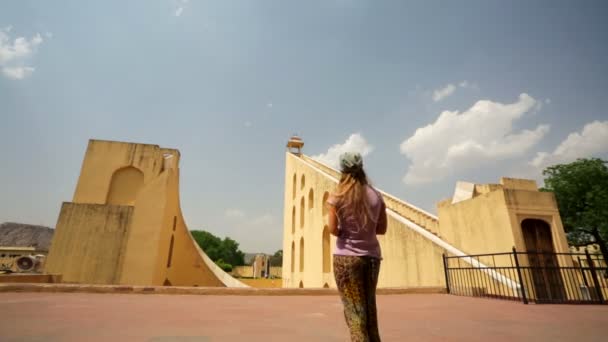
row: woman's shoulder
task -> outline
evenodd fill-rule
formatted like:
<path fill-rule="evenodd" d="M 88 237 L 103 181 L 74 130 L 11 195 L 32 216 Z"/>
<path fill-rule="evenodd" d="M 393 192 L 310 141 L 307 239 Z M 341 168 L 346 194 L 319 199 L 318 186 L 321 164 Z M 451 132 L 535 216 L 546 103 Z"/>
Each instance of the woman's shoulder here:
<path fill-rule="evenodd" d="M 339 201 L 339 197 L 334 193 L 330 193 L 326 201 L 326 203 L 330 205 L 335 206 L 337 205 Z"/>
<path fill-rule="evenodd" d="M 383 197 L 379 190 L 374 187 L 373 186 L 368 184 L 367 186 L 371 191 L 373 193 L 376 195 L 379 201 L 384 202 Z"/>

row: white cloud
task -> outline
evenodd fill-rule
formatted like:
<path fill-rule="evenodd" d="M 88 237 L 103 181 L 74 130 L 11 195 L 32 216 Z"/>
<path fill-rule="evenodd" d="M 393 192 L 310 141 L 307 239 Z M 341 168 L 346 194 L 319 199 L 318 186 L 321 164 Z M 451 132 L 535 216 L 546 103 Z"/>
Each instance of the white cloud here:
<path fill-rule="evenodd" d="M 401 153 L 411 160 L 411 164 L 403 180 L 407 184 L 420 184 L 439 180 L 451 173 L 480 166 L 489 162 L 517 157 L 522 155 L 541 140 L 549 130 L 549 125 L 540 125 L 532 130 L 513 131 L 513 122 L 534 109 L 538 101 L 526 94 L 521 94 L 517 102 L 510 104 L 504 104 L 487 100 L 478 101 L 469 109 L 461 113 L 457 111 L 445 111 L 441 113 L 435 122 L 424 127 L 418 128 L 413 135 L 400 144 Z"/>
<path fill-rule="evenodd" d="M 245 215 L 246 214 L 242 211 L 237 209 L 227 209 L 224 214 L 226 217 L 231 218 L 243 218 Z"/>
<path fill-rule="evenodd" d="M 29 76 L 34 72 L 35 68 L 31 67 L 3 67 L 1 71 L 7 78 L 14 80 L 20 80 L 25 78 Z"/>
<path fill-rule="evenodd" d="M 434 91 L 432 97 L 433 101 L 438 102 L 454 93 L 455 89 L 456 91 L 456 86 L 453 85 L 453 84 L 449 84 L 444 87 L 440 89 Z"/>
<path fill-rule="evenodd" d="M 176 3 L 177 8 L 176 9 L 174 13 L 174 16 L 179 17 L 182 15 L 185 8 L 189 1 L 190 0 L 177 0 Z"/>
<path fill-rule="evenodd" d="M 451 83 L 441 88 L 433 91 L 432 98 L 434 102 L 438 102 L 451 95 L 457 90 L 457 86 Z M 470 82 L 466 80 L 464 80 L 458 83 L 458 87 L 463 88 L 467 88 L 478 89 L 478 86 L 474 83 Z"/>
<path fill-rule="evenodd" d="M 235 219 L 239 221 L 241 226 L 250 227 L 257 227 L 271 225 L 276 223 L 276 220 L 274 216 L 270 214 L 265 214 L 258 216 L 253 217 L 249 217 L 244 211 L 237 209 L 231 208 L 224 211 L 224 216 L 230 219 Z"/>
<path fill-rule="evenodd" d="M 250 222 L 251 225 L 257 227 L 264 226 L 273 225 L 276 221 L 274 216 L 269 214 L 266 214 L 253 218 Z"/>
<path fill-rule="evenodd" d="M 562 163 L 566 163 L 574 161 L 578 158 L 597 157 L 604 157 L 608 156 L 608 121 L 594 121 L 585 125 L 581 132 L 574 132 L 569 134 L 567 138 L 558 145 L 553 152 L 539 152 L 530 164 L 540 171 L 548 166 Z"/>
<path fill-rule="evenodd" d="M 34 72 L 35 68 L 30 66 L 25 65 L 26 61 L 34 55 L 37 50 L 37 48 L 43 41 L 42 36 L 38 33 L 28 40 L 26 37 L 18 37 L 11 40 L 9 33 L 13 30 L 10 26 L 4 29 L 0 29 L 0 70 L 5 77 L 15 80 L 20 80 L 30 75 Z"/>
<path fill-rule="evenodd" d="M 330 147 L 326 153 L 321 154 L 311 157 L 334 168 L 339 168 L 339 156 L 345 152 L 358 152 L 364 157 L 373 151 L 373 146 L 369 145 L 363 136 L 359 133 L 355 133 L 350 135 L 348 139 L 342 144 L 337 144 Z"/>
<path fill-rule="evenodd" d="M 474 82 L 470 82 L 466 80 L 459 82 L 459 85 L 461 88 L 478 90 L 479 89 L 478 85 Z"/>

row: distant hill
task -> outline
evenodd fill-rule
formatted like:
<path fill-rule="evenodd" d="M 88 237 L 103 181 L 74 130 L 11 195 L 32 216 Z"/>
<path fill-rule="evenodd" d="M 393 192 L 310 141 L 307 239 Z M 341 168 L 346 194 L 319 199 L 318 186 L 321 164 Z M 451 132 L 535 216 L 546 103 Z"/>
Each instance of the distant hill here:
<path fill-rule="evenodd" d="M 8 222 L 0 224 L 0 246 L 7 247 L 34 247 L 39 251 L 48 252 L 53 234 L 54 230 L 48 227 L 18 223 Z"/>

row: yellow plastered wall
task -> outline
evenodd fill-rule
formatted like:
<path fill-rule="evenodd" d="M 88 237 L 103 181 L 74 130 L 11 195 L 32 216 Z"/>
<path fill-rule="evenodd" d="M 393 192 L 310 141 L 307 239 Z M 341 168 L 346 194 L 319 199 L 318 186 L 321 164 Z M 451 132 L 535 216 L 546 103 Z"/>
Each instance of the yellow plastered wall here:
<path fill-rule="evenodd" d="M 108 205 L 68 203 L 63 203 L 45 267 L 46 273 L 57 274 L 62 274 L 64 282 L 107 284 L 116 284 L 120 276 L 120 267 L 126 246 L 126 242 L 132 216 L 133 207 Z"/>
<path fill-rule="evenodd" d="M 297 288 L 302 284 L 304 288 L 315 288 L 327 286 L 335 288 L 333 265 L 330 260 L 330 272 L 323 272 L 323 230 L 328 221 L 323 209 L 323 200 L 325 193 L 330 193 L 334 190 L 336 183 L 303 161 L 302 158 L 286 152 L 286 165 L 284 201 L 283 282 L 284 287 Z M 443 249 L 395 219 L 389 216 L 387 234 L 379 237 L 383 256 L 378 287 L 445 286 L 442 257 Z M 300 272 L 301 253 L 300 242 L 304 239 L 304 271 Z M 332 236 L 329 243 L 330 249 L 329 254 L 331 259 L 335 244 L 335 237 Z M 313 190 L 313 200 L 314 208 L 310 208 L 308 197 L 311 189 Z M 302 211 L 304 215 L 304 224 L 301 225 Z M 304 206 L 300 205 L 304 197 Z M 292 214 L 295 206 L 295 216 Z M 295 248 L 292 253 L 292 244 Z M 294 233 L 291 229 L 295 226 Z"/>
<path fill-rule="evenodd" d="M 299 287 L 301 282 L 304 287 L 322 287 L 326 284 L 330 287 L 335 287 L 335 282 L 332 275 L 333 265 L 330 272 L 323 272 L 323 230 L 327 223 L 327 217 L 323 210 L 323 200 L 325 193 L 329 194 L 335 188 L 335 183 L 311 169 L 290 153 L 286 153 L 286 165 L 284 202 L 283 263 L 282 269 L 283 287 Z M 335 245 L 335 237 L 331 236 L 330 246 Z M 304 271 L 299 271 L 302 262 Z M 310 201 L 311 189 L 312 191 L 312 201 Z M 295 248 L 292 253 L 292 244 Z M 304 248 L 302 253 L 302 240 Z M 294 261 L 292 269 L 292 257 Z M 294 184 L 294 174 L 296 178 Z"/>
<path fill-rule="evenodd" d="M 453 204 L 449 199 L 438 204 L 439 222 L 439 233 L 443 239 L 468 254 L 497 253 L 510 252 L 513 247 L 522 252 L 526 250 L 521 224 L 526 219 L 540 219 L 550 224 L 555 252 L 568 253 L 568 246 L 566 237 L 553 193 L 537 191 L 531 180 L 503 179 L 504 185 L 496 187 L 490 192 L 485 192 L 470 199 Z"/>
<path fill-rule="evenodd" d="M 171 152 L 156 145 L 127 143 L 111 141 L 91 140 L 88 145 L 75 193 L 72 202 L 81 203 L 87 203 L 106 204 L 112 178 L 115 172 L 119 172 L 122 168 L 131 167 L 135 168 L 143 173 L 143 184 L 147 183 L 158 176 L 163 168 L 163 154 Z M 179 154 L 176 150 L 172 150 L 175 155 L 179 160 Z"/>
<path fill-rule="evenodd" d="M 242 277 L 253 278 L 253 267 L 249 265 L 245 266 L 238 266 L 234 267 L 231 273 L 233 276 L 238 277 Z"/>
<path fill-rule="evenodd" d="M 493 191 L 479 195 L 473 199 L 450 204 L 449 201 L 440 203 L 438 207 L 439 221 L 439 233 L 442 239 L 457 247 L 462 251 L 468 254 L 477 254 L 488 253 L 509 252 L 515 244 L 510 214 L 506 205 L 504 193 L 500 191 Z"/>
<path fill-rule="evenodd" d="M 521 227 L 522 222 L 526 219 L 537 219 L 542 220 L 549 224 L 551 230 L 554 250 L 558 253 L 569 253 L 569 247 L 559 212 L 555 196 L 552 192 L 546 192 L 511 189 L 508 188 L 503 190 L 505 195 L 505 204 L 509 213 L 516 249 L 519 251 L 525 251 L 525 244 Z"/>
<path fill-rule="evenodd" d="M 63 206 L 69 208 L 87 208 L 96 204 L 97 212 L 89 211 L 83 214 L 81 209 L 62 210 L 53 240 L 47 263 L 47 271 L 64 274 L 64 280 L 91 283 L 144 285 L 226 286 L 237 287 L 247 286 L 228 275 L 213 263 L 194 241 L 183 219 L 179 201 L 179 151 L 151 145 L 108 141 L 91 140 L 87 148 L 73 202 Z M 114 219 L 109 213 L 116 208 L 129 213 L 128 223 Z M 119 257 L 113 258 L 102 257 L 106 251 L 120 250 Z M 109 239 L 104 234 L 108 231 L 113 232 L 118 230 L 126 232 L 119 239 L 115 234 Z M 85 246 L 98 246 L 98 248 L 89 248 Z M 86 258 L 81 257 L 86 252 Z"/>

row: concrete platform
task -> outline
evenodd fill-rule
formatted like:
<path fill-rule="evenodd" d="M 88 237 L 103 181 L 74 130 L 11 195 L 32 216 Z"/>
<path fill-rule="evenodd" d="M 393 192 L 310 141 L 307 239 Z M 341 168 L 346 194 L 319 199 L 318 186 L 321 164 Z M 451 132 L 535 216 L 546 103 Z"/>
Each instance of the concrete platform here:
<path fill-rule="evenodd" d="M 0 284 L 0 293 L 5 292 L 18 292 L 87 293 L 119 293 L 142 294 L 176 294 L 209 295 L 266 296 L 320 296 L 329 295 L 334 296 L 339 295 L 335 289 L 313 288 L 306 289 L 294 288 L 237 288 L 213 287 L 143 286 L 113 285 L 71 284 L 39 284 L 35 283 L 25 284 Z M 435 294 L 446 293 L 446 288 L 430 287 L 416 287 L 412 288 L 386 288 L 378 289 L 378 294 L 388 295 L 389 294 Z"/>
<path fill-rule="evenodd" d="M 7 274 L 0 274 L 0 284 L 5 283 L 61 283 L 62 279 L 62 275 L 50 274 L 26 273 L 9 273 Z"/>
<path fill-rule="evenodd" d="M 237 296 L 163 295 L 146 296 L 135 294 L 48 293 L 14 293 L 0 293 L 0 341 L 261 341 L 348 341 L 349 337 L 343 316 L 341 303 L 337 296 Z M 605 341 L 608 333 L 608 306 L 525 305 L 521 303 L 444 295 L 378 295 L 380 330 L 384 342 L 423 341 Z"/>

